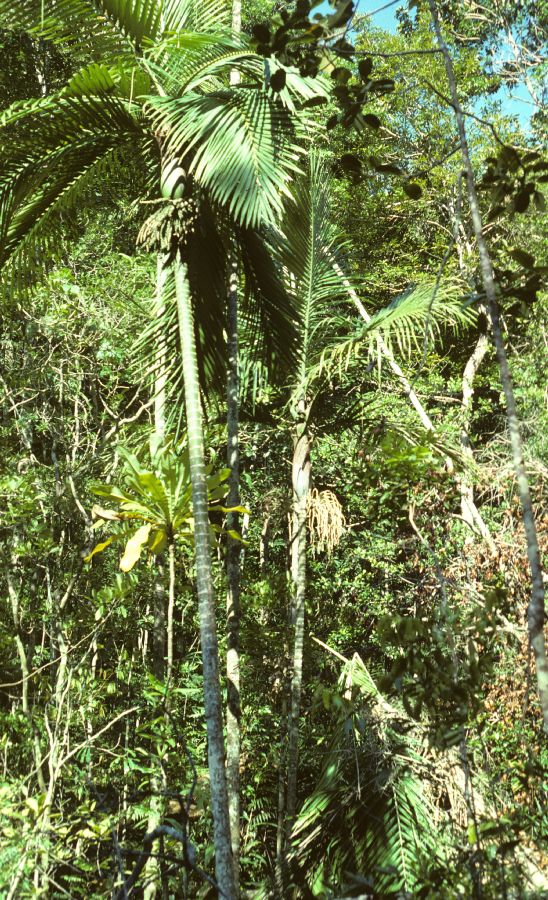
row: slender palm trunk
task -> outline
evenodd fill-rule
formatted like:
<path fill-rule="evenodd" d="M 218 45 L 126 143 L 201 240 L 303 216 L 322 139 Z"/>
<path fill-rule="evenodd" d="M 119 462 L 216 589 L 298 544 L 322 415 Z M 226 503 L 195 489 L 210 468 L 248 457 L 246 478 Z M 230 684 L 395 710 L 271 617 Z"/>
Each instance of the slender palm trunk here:
<path fill-rule="evenodd" d="M 227 744 L 226 770 L 231 842 L 233 861 L 235 896 L 239 896 L 240 819 L 240 789 L 241 719 L 239 638 L 240 632 L 240 586 L 241 552 L 240 543 L 229 535 L 227 541 L 226 573 L 227 577 Z M 238 304 L 238 274 L 235 258 L 232 265 L 229 288 L 227 317 L 228 340 L 227 405 L 227 464 L 230 469 L 228 485 L 228 507 L 240 506 L 239 473 L 239 389 L 238 344 L 239 315 Z M 238 35 L 241 30 L 241 0 L 232 0 L 232 31 Z M 227 524 L 229 530 L 238 530 L 239 518 L 238 513 L 228 513 Z M 240 72 L 232 70 L 229 83 L 236 86 L 240 80 Z"/>
<path fill-rule="evenodd" d="M 293 498 L 292 519 L 291 574 L 293 586 L 293 599 L 291 621 L 293 627 L 294 641 L 290 695 L 290 708 L 288 732 L 288 757 L 286 813 L 286 836 L 289 837 L 296 813 L 297 803 L 298 748 L 303 666 L 303 653 L 305 624 L 307 515 L 307 501 L 310 485 L 310 438 L 307 427 L 305 404 L 303 399 L 299 404 L 298 413 L 299 419 L 295 427 L 292 473 Z"/>
<path fill-rule="evenodd" d="M 209 772 L 214 831 L 216 878 L 222 895 L 230 900 L 235 897 L 224 754 L 223 727 L 217 638 L 208 510 L 208 499 L 203 440 L 203 428 L 195 340 L 193 312 L 186 264 L 179 259 L 174 262 L 177 305 L 182 357 L 194 522 L 196 573 L 203 670 L 205 716 L 207 727 Z"/>
<path fill-rule="evenodd" d="M 154 617 L 152 641 L 153 655 L 153 671 L 156 678 L 162 681 L 165 671 L 165 649 L 166 633 L 165 610 L 165 582 L 163 559 L 160 556 L 157 560 L 157 567 L 154 585 Z M 156 352 L 154 384 L 154 437 L 157 444 L 161 443 L 165 437 L 166 425 L 166 351 L 165 338 L 161 335 Z M 157 261 L 156 292 L 154 311 L 154 315 L 158 318 L 162 316 L 164 311 L 164 288 L 167 275 L 166 260 L 164 254 L 158 252 Z"/>
<path fill-rule="evenodd" d="M 524 462 L 520 428 L 511 376 L 502 333 L 492 262 L 485 239 L 466 133 L 464 114 L 460 103 L 451 55 L 442 35 L 436 0 L 429 0 L 429 7 L 438 45 L 443 55 L 451 97 L 451 104 L 455 114 L 460 142 L 461 155 L 466 173 L 469 205 L 478 251 L 482 281 L 486 297 L 490 323 L 498 361 L 501 381 L 506 402 L 509 433 L 518 491 L 521 503 L 532 584 L 532 591 L 527 613 L 529 640 L 535 657 L 538 691 L 543 717 L 544 729 L 548 734 L 548 664 L 544 636 L 544 587 L 537 533 L 528 480 Z"/>
<path fill-rule="evenodd" d="M 159 556 L 156 561 L 153 595 L 152 662 L 153 675 L 161 683 L 166 673 L 166 611 L 165 569 L 163 557 Z M 154 438 L 157 446 L 164 440 L 166 429 L 166 350 L 165 339 L 162 333 L 156 351 L 154 382 Z M 148 833 L 152 832 L 161 824 L 165 806 L 164 795 L 166 788 L 163 771 L 157 759 L 154 772 L 151 778 L 151 786 L 152 794 L 147 826 Z M 160 868 L 157 858 L 151 856 L 146 863 L 145 872 L 146 885 L 143 894 L 144 900 L 154 900 L 158 895 L 161 878 Z M 164 290 L 167 274 L 165 254 L 159 252 L 157 256 L 156 291 L 154 306 L 154 315 L 158 318 L 162 316 L 164 311 Z M 170 624 L 168 620 L 167 633 L 169 645 Z M 171 667 L 168 661 L 168 687 Z"/>
<path fill-rule="evenodd" d="M 155 434 L 159 440 L 164 439 L 166 427 L 166 387 L 167 381 L 166 358 L 166 345 L 165 336 L 162 331 L 156 352 L 154 390 L 154 426 Z M 156 293 L 154 308 L 154 314 L 157 319 L 161 318 L 165 311 L 164 292 L 168 270 L 166 265 L 167 261 L 166 256 L 162 253 L 158 253 L 157 258 Z"/>
<path fill-rule="evenodd" d="M 227 583 L 227 758 L 226 765 L 231 837 L 236 891 L 239 885 L 240 814 L 240 671 L 239 648 L 240 613 L 240 543 L 229 535 L 227 539 L 227 556 L 226 561 Z M 227 385 L 227 463 L 230 470 L 228 485 L 228 507 L 238 506 L 240 502 L 239 481 L 239 384 L 238 361 L 238 314 L 237 273 L 233 270 L 228 298 L 228 362 Z M 228 530 L 238 530 L 239 516 L 234 512 L 227 515 Z"/>

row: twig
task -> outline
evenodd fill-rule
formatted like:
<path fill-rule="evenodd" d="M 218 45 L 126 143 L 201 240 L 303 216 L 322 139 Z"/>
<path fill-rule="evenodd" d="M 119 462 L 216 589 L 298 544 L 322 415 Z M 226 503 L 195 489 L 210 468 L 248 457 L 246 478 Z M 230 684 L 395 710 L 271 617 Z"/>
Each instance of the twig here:
<path fill-rule="evenodd" d="M 460 107 L 461 114 L 476 121 L 490 129 L 496 141 L 502 146 L 506 146 L 505 141 L 500 136 L 494 125 L 489 121 L 471 112 Z M 441 99 L 456 112 L 456 107 L 454 102 L 448 97 L 440 91 L 428 80 L 424 78 L 424 83 Z"/>
<path fill-rule="evenodd" d="M 60 769 L 67 761 L 75 756 L 79 751 L 98 738 L 102 734 L 108 730 L 121 719 L 138 710 L 139 706 L 136 705 L 123 711 L 94 734 L 86 738 L 86 741 L 82 742 L 75 748 L 68 753 L 58 764 L 58 769 Z"/>
<path fill-rule="evenodd" d="M 353 53 L 354 56 L 359 56 L 387 58 L 415 55 L 430 55 L 442 52 L 438 49 L 432 48 L 434 49 L 422 49 L 402 51 L 397 51 L 385 53 L 374 51 L 358 51 Z"/>
<path fill-rule="evenodd" d="M 122 855 L 122 850 L 120 846 L 115 828 L 113 828 L 111 832 L 113 845 L 113 851 L 119 874 L 122 884 L 122 895 L 121 900 L 128 900 L 127 888 L 124 871 L 124 867 Z M 115 895 L 114 890 L 113 892 L 113 898 Z"/>
<path fill-rule="evenodd" d="M 49 667 L 57 665 L 59 659 L 54 659 L 34 670 L 27 675 L 17 681 L 0 684 L 0 689 L 5 689 L 19 686 L 40 674 Z M 114 605 L 101 622 L 96 625 L 93 630 L 86 635 L 67 651 L 67 655 L 73 652 L 90 638 L 94 636 L 100 628 L 102 628 L 114 611 Z"/>
<path fill-rule="evenodd" d="M 164 835 L 172 838 L 182 843 L 185 850 L 184 860 L 170 859 L 196 872 L 204 880 L 217 890 L 220 897 L 227 896 L 220 888 L 215 880 L 194 863 L 193 858 L 195 854 L 194 849 L 189 843 L 184 833 L 173 827 L 165 825 L 160 825 L 144 837 L 142 849 L 139 853 L 131 874 L 125 879 L 120 889 L 114 896 L 114 900 L 125 900 L 131 893 L 137 882 L 139 877 L 149 858 L 153 855 L 157 857 L 165 855 L 152 854 L 152 847 L 155 840 Z M 120 851 L 124 854 L 133 854 L 134 851 Z"/>

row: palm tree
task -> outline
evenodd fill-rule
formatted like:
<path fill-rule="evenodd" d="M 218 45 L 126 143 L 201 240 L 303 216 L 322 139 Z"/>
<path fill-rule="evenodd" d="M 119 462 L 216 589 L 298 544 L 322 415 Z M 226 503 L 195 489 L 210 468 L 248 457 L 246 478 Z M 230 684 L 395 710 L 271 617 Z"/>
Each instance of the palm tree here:
<path fill-rule="evenodd" d="M 290 618 L 293 633 L 285 806 L 285 843 L 290 838 L 297 807 L 298 750 L 305 626 L 307 532 L 307 510 L 312 470 L 312 427 L 318 402 L 333 377 L 375 353 L 380 361 L 387 355 L 392 359 L 392 343 L 404 356 L 420 344 L 420 331 L 426 329 L 435 337 L 444 326 L 460 327 L 474 320 L 474 312 L 463 304 L 458 286 L 449 284 L 435 285 L 423 284 L 399 296 L 356 328 L 354 322 L 341 314 L 348 300 L 349 281 L 345 273 L 345 243 L 332 222 L 330 207 L 329 174 L 325 162 L 313 153 L 306 177 L 296 183 L 293 190 L 295 202 L 286 206 L 282 237 L 273 242 L 299 317 L 299 341 L 290 388 L 290 409 L 293 444 L 292 475 L 291 574 L 293 590 Z M 278 836 L 278 874 L 283 870 L 283 840 Z"/>
<path fill-rule="evenodd" d="M 404 711 L 391 706 L 379 691 L 367 668 L 357 653 L 350 661 L 331 651 L 344 663 L 338 685 L 339 706 L 333 708 L 333 724 L 318 782 L 302 806 L 291 835 L 292 848 L 289 862 L 294 881 L 309 885 L 315 894 L 334 886 L 343 894 L 359 890 L 382 896 L 409 896 L 421 886 L 421 877 L 427 865 L 443 864 L 442 828 L 435 823 L 441 819 L 446 827 L 450 818 L 435 807 L 425 787 L 425 777 L 439 778 L 441 773 L 436 771 L 420 726 L 410 721 Z M 359 782 L 362 772 L 373 773 L 365 786 Z M 309 896 L 302 891 L 296 896 Z"/>
<path fill-rule="evenodd" d="M 312 97 L 315 86 L 288 70 L 285 87 L 275 94 L 264 80 L 264 62 L 249 49 L 245 39 L 228 33 L 224 4 L 203 0 L 198 6 L 188 0 L 0 0 L 0 26 L 24 28 L 51 40 L 72 40 L 79 54 L 87 47 L 93 62 L 77 71 L 62 90 L 43 98 L 16 104 L 1 114 L 0 127 L 4 137 L 0 183 L 0 267 L 5 288 L 14 295 L 28 292 L 48 267 L 60 245 L 66 214 L 80 207 L 92 189 L 106 180 L 114 190 L 120 165 L 133 165 L 139 194 L 146 193 L 155 208 L 144 229 L 143 238 L 162 258 L 158 268 L 164 299 L 175 298 L 186 413 L 195 524 L 195 551 L 204 677 L 204 696 L 218 885 L 225 897 L 234 896 L 224 758 L 221 700 L 204 463 L 200 378 L 214 378 L 222 369 L 229 233 L 234 239 L 248 286 L 259 300 L 255 315 L 271 326 L 264 331 L 283 354 L 291 350 L 294 319 L 264 248 L 261 229 L 278 218 L 299 157 L 299 121 L 295 116 L 295 96 Z M 242 83 L 228 87 L 229 73 L 238 68 Z"/>

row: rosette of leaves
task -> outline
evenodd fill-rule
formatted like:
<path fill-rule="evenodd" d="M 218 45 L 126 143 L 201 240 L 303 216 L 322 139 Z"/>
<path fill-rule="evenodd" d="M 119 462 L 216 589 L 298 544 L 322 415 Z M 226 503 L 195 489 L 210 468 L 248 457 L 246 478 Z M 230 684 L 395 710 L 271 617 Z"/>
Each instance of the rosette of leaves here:
<path fill-rule="evenodd" d="M 152 453 L 149 467 L 142 464 L 137 456 L 123 448 L 119 451 L 124 461 L 124 477 L 123 488 L 110 484 L 93 485 L 92 492 L 110 503 L 108 508 L 95 504 L 92 508 L 92 516 L 95 520 L 94 529 L 103 528 L 106 523 L 115 523 L 119 526 L 115 532 L 95 545 L 85 560 L 89 560 L 115 542 L 126 543 L 120 562 L 120 570 L 130 572 L 145 551 L 149 558 L 164 553 L 169 546 L 181 541 L 192 544 L 194 540 L 194 523 L 192 507 L 192 491 L 187 447 L 178 450 L 172 443 L 168 442 Z M 206 472 L 210 511 L 225 513 L 233 510 L 221 505 L 229 489 L 226 484 L 230 471 L 227 467 L 216 471 L 209 465 Z M 211 534 L 227 533 L 239 540 L 239 535 L 232 531 L 225 532 L 221 526 L 211 523 Z M 242 506 L 233 511 L 245 512 Z"/>

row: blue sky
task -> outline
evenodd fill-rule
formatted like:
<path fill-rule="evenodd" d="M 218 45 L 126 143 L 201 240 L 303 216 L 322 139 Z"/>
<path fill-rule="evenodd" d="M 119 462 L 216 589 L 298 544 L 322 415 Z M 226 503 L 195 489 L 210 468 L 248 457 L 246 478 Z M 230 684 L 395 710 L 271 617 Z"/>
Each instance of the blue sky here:
<path fill-rule="evenodd" d="M 362 14 L 373 14 L 372 19 L 375 25 L 395 34 L 397 27 L 396 9 L 404 4 L 400 0 L 390 3 L 385 0 L 359 0 L 358 11 Z M 505 89 L 500 91 L 497 97 L 501 99 L 504 113 L 518 117 L 523 128 L 527 128 L 533 108 L 528 102 L 529 96 L 527 90 L 522 84 L 509 91 Z M 329 5 L 326 1 L 318 10 L 323 12 L 329 10 Z"/>
<path fill-rule="evenodd" d="M 375 0 L 361 0 L 358 7 L 360 13 L 367 14 L 379 10 L 372 16 L 375 25 L 389 31 L 396 32 L 397 20 L 395 14 L 396 9 L 402 4 L 398 2 L 391 4 L 387 9 L 382 9 L 386 4 L 380 0 L 376 3 Z"/>

